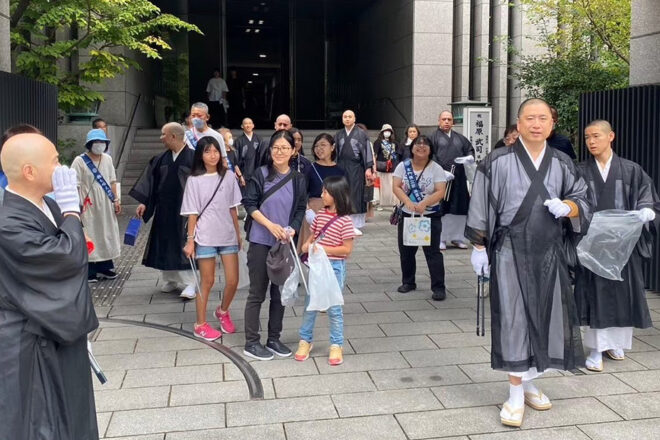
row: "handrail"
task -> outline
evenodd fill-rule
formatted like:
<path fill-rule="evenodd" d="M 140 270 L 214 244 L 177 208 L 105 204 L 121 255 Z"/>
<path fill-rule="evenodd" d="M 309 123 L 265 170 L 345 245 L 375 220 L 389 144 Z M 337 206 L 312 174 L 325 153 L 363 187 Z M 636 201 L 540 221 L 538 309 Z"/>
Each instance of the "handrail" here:
<path fill-rule="evenodd" d="M 121 144 L 121 148 L 116 156 L 116 162 L 115 166 L 119 166 L 121 161 L 127 140 L 133 124 L 134 119 L 142 94 L 138 94 L 137 99 L 134 105 L 129 122 L 129 124 L 124 134 L 123 139 Z"/>

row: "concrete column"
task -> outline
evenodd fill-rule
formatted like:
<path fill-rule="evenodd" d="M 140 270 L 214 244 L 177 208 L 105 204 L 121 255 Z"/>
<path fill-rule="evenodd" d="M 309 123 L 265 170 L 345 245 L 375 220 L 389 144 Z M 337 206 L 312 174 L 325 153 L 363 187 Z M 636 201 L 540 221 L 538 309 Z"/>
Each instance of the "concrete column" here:
<path fill-rule="evenodd" d="M 630 56 L 630 85 L 660 84 L 660 3 L 656 0 L 637 0 L 632 3 Z"/>
<path fill-rule="evenodd" d="M 471 59 L 472 79 L 470 86 L 470 95 L 472 100 L 485 102 L 488 101 L 488 64 L 490 37 L 490 0 L 473 0 L 471 11 L 473 19 L 474 28 L 471 31 L 471 37 L 473 40 L 473 51 L 470 55 Z"/>
<path fill-rule="evenodd" d="M 413 37 L 413 121 L 421 126 L 436 127 L 439 112 L 444 109 L 449 109 L 449 104 L 452 100 L 452 51 L 453 29 L 453 0 L 414 0 Z"/>
<path fill-rule="evenodd" d="M 471 0 L 457 0 L 454 2 L 453 33 L 453 78 L 452 101 L 467 101 L 470 93 L 470 76 L 469 72 L 470 66 L 470 41 L 472 29 L 470 28 L 471 20 Z"/>
<path fill-rule="evenodd" d="M 491 24 L 493 31 L 492 52 L 491 56 L 496 61 L 491 65 L 490 80 L 489 84 L 490 90 L 491 104 L 493 108 L 493 136 L 494 140 L 498 139 L 500 135 L 508 125 L 514 122 L 508 118 L 507 110 L 508 82 L 508 52 L 507 47 L 508 41 L 509 9 L 507 4 L 497 2 L 493 7 Z"/>
<path fill-rule="evenodd" d="M 0 71 L 11 72 L 11 57 L 10 34 L 9 0 L 0 0 Z"/>

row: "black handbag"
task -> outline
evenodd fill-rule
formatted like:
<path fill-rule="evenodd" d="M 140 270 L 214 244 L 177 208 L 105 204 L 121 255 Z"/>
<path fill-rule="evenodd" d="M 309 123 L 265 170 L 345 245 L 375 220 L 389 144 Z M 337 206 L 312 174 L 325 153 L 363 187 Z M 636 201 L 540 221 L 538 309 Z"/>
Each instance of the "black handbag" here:
<path fill-rule="evenodd" d="M 398 205 L 394 206 L 393 211 L 390 217 L 389 221 L 391 225 L 396 225 L 400 222 L 403 217 L 403 212 L 402 208 L 403 204 Z"/>

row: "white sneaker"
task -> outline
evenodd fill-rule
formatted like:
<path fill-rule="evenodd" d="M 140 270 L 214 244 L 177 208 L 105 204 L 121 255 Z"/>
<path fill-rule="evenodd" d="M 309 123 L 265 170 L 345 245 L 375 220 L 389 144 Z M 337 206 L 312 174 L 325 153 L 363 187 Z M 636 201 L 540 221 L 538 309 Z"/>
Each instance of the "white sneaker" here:
<path fill-rule="evenodd" d="M 358 230 L 360 229 L 354 228 L 354 232 L 355 236 L 361 236 L 363 235 L 362 231 Z"/>
<path fill-rule="evenodd" d="M 182 291 L 180 295 L 181 298 L 190 299 L 194 299 L 196 296 L 195 286 L 191 285 L 187 285 Z"/>
<path fill-rule="evenodd" d="M 172 281 L 167 282 L 161 286 L 161 292 L 165 293 L 169 293 L 174 291 L 178 289 L 178 287 L 177 283 Z"/>

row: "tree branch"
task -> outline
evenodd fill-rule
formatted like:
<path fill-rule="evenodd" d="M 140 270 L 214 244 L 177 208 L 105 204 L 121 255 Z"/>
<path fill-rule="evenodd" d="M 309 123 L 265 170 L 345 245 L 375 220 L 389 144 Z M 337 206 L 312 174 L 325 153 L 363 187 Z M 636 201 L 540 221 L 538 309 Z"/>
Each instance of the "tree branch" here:
<path fill-rule="evenodd" d="M 594 18 L 591 12 L 590 6 L 585 0 L 581 0 L 582 5 L 585 11 L 585 15 L 592 25 L 595 31 L 601 39 L 606 46 L 614 53 L 624 62 L 628 65 L 630 65 L 629 58 L 622 53 L 619 49 L 599 27 Z"/>
<path fill-rule="evenodd" d="M 12 15 L 10 19 L 10 27 L 15 28 L 21 19 L 25 12 L 29 6 L 31 0 L 21 0 L 18 5 L 16 9 Z"/>

